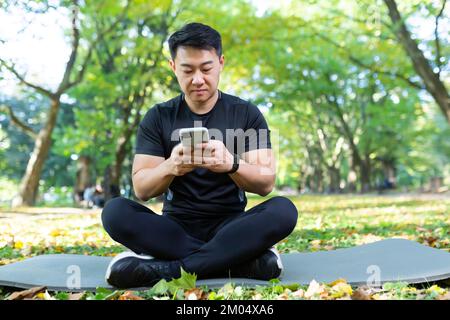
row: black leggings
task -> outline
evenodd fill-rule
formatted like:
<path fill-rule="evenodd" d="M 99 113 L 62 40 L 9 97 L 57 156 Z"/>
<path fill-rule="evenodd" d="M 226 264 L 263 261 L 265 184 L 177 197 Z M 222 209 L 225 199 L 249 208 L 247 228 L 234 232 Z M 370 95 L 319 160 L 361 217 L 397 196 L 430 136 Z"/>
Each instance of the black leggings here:
<path fill-rule="evenodd" d="M 288 198 L 276 196 L 261 203 L 246 211 L 215 218 L 194 216 L 186 219 L 186 215 L 167 214 L 159 215 L 148 208 L 134 201 L 121 197 L 113 199 L 107 202 L 102 212 L 102 220 L 104 228 L 112 238 L 136 253 L 149 255 L 155 258 L 169 260 L 180 260 L 185 271 L 197 274 L 198 278 L 204 278 L 220 272 L 239 264 L 256 258 L 269 248 L 289 235 L 296 226 L 298 214 L 295 206 Z"/>

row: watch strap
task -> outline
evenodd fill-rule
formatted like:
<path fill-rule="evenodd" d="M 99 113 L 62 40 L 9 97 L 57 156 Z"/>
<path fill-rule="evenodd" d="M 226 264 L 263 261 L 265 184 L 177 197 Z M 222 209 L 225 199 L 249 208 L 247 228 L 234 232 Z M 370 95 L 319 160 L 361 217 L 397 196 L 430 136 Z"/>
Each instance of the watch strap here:
<path fill-rule="evenodd" d="M 227 174 L 231 174 L 235 172 L 239 169 L 239 162 L 240 158 L 237 154 L 233 154 L 233 165 L 231 170 L 227 172 Z"/>

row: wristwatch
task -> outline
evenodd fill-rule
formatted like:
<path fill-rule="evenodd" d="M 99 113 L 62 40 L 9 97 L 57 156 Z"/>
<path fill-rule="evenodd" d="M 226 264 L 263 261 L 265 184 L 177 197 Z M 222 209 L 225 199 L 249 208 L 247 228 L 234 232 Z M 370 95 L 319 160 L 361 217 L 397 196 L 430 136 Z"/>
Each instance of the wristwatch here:
<path fill-rule="evenodd" d="M 239 169 L 239 163 L 240 159 L 239 155 L 235 154 L 233 154 L 233 165 L 231 170 L 225 173 L 230 174 L 231 174 L 235 172 Z"/>

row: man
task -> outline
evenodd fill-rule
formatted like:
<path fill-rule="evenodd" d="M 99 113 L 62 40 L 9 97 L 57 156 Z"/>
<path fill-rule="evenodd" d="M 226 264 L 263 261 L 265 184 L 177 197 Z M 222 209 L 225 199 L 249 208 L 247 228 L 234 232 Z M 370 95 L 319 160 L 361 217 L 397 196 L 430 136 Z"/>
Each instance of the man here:
<path fill-rule="evenodd" d="M 188 272 L 197 274 L 197 278 L 220 277 L 245 277 L 267 280 L 280 276 L 283 267 L 278 252 L 272 246 L 293 232 L 297 221 L 297 209 L 291 201 L 283 197 L 274 197 L 246 211 L 246 191 L 265 196 L 272 191 L 275 180 L 275 160 L 271 148 L 269 130 L 262 114 L 255 105 L 218 90 L 219 78 L 224 66 L 220 33 L 210 27 L 199 23 L 189 23 L 169 37 L 169 46 L 172 58 L 169 62 L 183 93 L 177 97 L 155 106 L 149 110 L 139 126 L 132 172 L 134 190 L 137 197 L 144 201 L 165 194 L 162 216 L 157 214 L 145 206 L 125 198 L 114 198 L 107 203 L 102 213 L 102 221 L 105 229 L 114 240 L 121 243 L 132 251 L 120 254 L 113 259 L 108 268 L 106 278 L 109 283 L 119 288 L 151 286 L 161 279 L 169 280 L 180 276 L 182 268 Z M 194 151 L 179 143 L 178 134 L 179 128 L 205 126 L 212 136 L 209 142 L 197 145 Z"/>

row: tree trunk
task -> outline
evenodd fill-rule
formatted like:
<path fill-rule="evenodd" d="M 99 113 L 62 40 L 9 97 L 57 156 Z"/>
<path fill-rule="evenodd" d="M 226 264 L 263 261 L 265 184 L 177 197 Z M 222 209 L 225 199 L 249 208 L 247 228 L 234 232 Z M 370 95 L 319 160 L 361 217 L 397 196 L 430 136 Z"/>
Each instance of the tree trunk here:
<path fill-rule="evenodd" d="M 13 207 L 24 206 L 33 206 L 37 197 L 41 173 L 51 145 L 51 136 L 56 123 L 58 111 L 60 106 L 59 95 L 52 98 L 49 112 L 46 124 L 39 132 L 35 142 L 32 154 L 28 162 L 24 176 L 21 182 L 18 196 L 14 198 L 12 205 Z"/>
<path fill-rule="evenodd" d="M 77 173 L 74 191 L 75 195 L 75 199 L 77 203 L 81 202 L 82 199 L 83 201 L 83 193 L 86 188 L 90 185 L 92 181 L 91 182 L 90 168 L 91 160 L 89 157 L 85 156 L 81 156 L 78 160 L 78 164 Z"/>
<path fill-rule="evenodd" d="M 103 183 L 102 187 L 104 196 L 104 199 L 105 203 L 109 200 L 116 197 L 120 196 L 120 190 L 119 186 L 114 183 L 113 180 L 113 167 L 114 166 L 110 165 L 105 168 Z"/>
<path fill-rule="evenodd" d="M 306 166 L 303 162 L 300 166 L 299 171 L 299 178 L 297 184 L 297 191 L 300 195 L 306 189 L 306 185 L 307 181 L 306 176 Z"/>
<path fill-rule="evenodd" d="M 360 169 L 361 192 L 361 193 L 365 193 L 370 191 L 371 189 L 371 166 L 370 159 L 367 159 L 361 162 L 359 167 Z"/>
<path fill-rule="evenodd" d="M 120 185 L 122 166 L 125 158 L 127 154 L 126 142 L 122 136 L 119 140 L 116 150 L 114 163 L 108 166 L 105 171 L 103 187 L 105 198 L 105 202 L 113 198 L 120 196 Z"/>
<path fill-rule="evenodd" d="M 396 185 L 396 173 L 395 160 L 393 159 L 384 159 L 382 160 L 383 168 L 383 175 L 385 180 L 394 188 Z"/>
<path fill-rule="evenodd" d="M 116 185 L 120 185 L 120 181 L 122 168 L 123 163 L 127 154 L 127 145 L 129 141 L 129 140 L 122 136 L 123 137 L 119 138 L 118 144 L 116 150 L 115 157 L 115 161 L 113 165 L 112 166 L 112 170 L 111 183 Z"/>
<path fill-rule="evenodd" d="M 314 184 L 312 180 L 313 180 L 313 176 L 309 174 L 308 174 L 305 181 L 305 191 L 309 193 L 311 193 L 313 192 Z"/>
<path fill-rule="evenodd" d="M 349 144 L 350 151 L 351 153 L 349 161 L 350 161 L 350 170 L 347 177 L 348 189 L 351 193 L 356 191 L 356 183 L 357 177 L 356 173 L 364 171 L 363 167 L 363 161 L 360 154 L 357 146 L 355 142 L 354 135 L 349 125 L 344 118 L 344 115 L 340 107 L 336 102 L 336 100 L 331 101 L 328 97 L 326 97 L 327 101 L 334 106 L 337 115 L 341 126 L 336 126 L 337 130 L 341 131 L 344 136 Z M 361 182 L 365 189 L 367 183 L 365 180 L 363 184 L 362 180 Z"/>
<path fill-rule="evenodd" d="M 339 168 L 333 167 L 334 166 L 329 166 L 328 169 L 329 181 L 329 185 L 328 192 L 331 193 L 338 193 L 340 190 L 340 172 Z"/>
<path fill-rule="evenodd" d="M 450 124 L 450 97 L 444 84 L 437 73 L 433 72 L 432 67 L 429 62 L 425 57 L 422 51 L 418 47 L 417 43 L 411 38 L 411 34 L 406 27 L 398 10 L 395 0 L 384 0 L 384 1 L 388 8 L 390 17 L 393 23 L 399 41 L 412 61 L 413 66 L 415 70 L 424 83 L 426 89 L 432 96 L 440 108 L 446 119 Z"/>
<path fill-rule="evenodd" d="M 435 177 L 431 177 L 430 180 L 429 185 L 430 183 L 430 191 L 436 193 L 440 192 L 441 189 L 443 185 L 443 177 L 437 176 L 433 176 Z"/>
<path fill-rule="evenodd" d="M 121 174 L 122 169 L 124 161 L 127 155 L 129 155 L 129 149 L 131 137 L 135 129 L 139 123 L 141 118 L 140 113 L 142 106 L 140 103 L 136 109 L 135 116 L 131 124 L 126 126 L 118 140 L 115 153 L 115 160 L 113 164 L 107 169 L 106 174 L 110 176 L 108 176 L 108 181 L 105 180 L 104 188 L 105 192 L 105 202 L 112 198 L 120 196 Z M 131 112 L 126 112 L 126 116 L 124 119 L 124 124 L 129 124 L 129 115 L 131 115 Z M 144 101 L 143 99 L 138 102 L 141 103 Z M 129 109 L 130 111 L 132 107 L 130 105 Z"/>
<path fill-rule="evenodd" d="M 355 162 L 353 155 L 349 158 L 350 165 L 350 169 L 347 176 L 347 190 L 350 192 L 356 192 L 357 171 L 357 165 Z"/>
<path fill-rule="evenodd" d="M 96 39 L 91 41 L 88 45 L 86 55 L 83 61 L 76 59 L 79 55 L 80 32 L 78 28 L 79 21 L 78 18 L 79 8 L 78 1 L 73 1 L 72 12 L 72 46 L 70 55 L 64 71 L 63 77 L 56 91 L 52 92 L 42 87 L 27 81 L 14 67 L 14 65 L 9 64 L 0 58 L 0 67 L 4 67 L 12 73 L 23 84 L 33 89 L 37 92 L 49 98 L 51 103 L 45 124 L 38 134 L 35 143 L 33 152 L 28 162 L 26 170 L 21 182 L 18 196 L 13 199 L 12 206 L 30 206 L 35 203 L 38 191 L 40 177 L 44 163 L 48 155 L 51 143 L 51 136 L 55 125 L 60 104 L 60 97 L 68 90 L 75 87 L 83 80 L 86 69 L 90 63 L 93 51 L 98 41 L 114 30 L 116 25 L 123 20 L 128 10 L 129 6 L 128 1 L 121 15 L 107 28 L 103 30 L 97 30 Z M 73 72 L 78 61 L 80 66 L 77 71 Z M 11 116 L 14 120 L 18 117 Z M 25 125 L 21 129 L 29 127 Z"/>
<path fill-rule="evenodd" d="M 323 192 L 323 172 L 321 168 L 319 163 L 318 165 L 314 170 L 314 171 L 311 181 L 312 179 L 312 191 L 316 193 L 320 193 Z"/>

